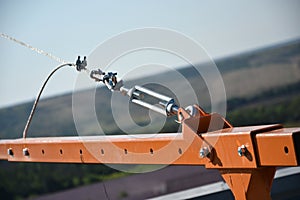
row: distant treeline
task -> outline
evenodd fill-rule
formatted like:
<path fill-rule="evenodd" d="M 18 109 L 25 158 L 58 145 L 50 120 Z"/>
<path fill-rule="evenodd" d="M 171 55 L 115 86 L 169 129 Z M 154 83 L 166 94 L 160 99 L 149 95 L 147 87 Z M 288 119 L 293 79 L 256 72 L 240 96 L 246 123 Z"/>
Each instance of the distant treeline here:
<path fill-rule="evenodd" d="M 124 173 L 119 172 L 102 164 L 63 164 L 51 163 L 53 164 L 45 163 L 10 163 L 6 161 L 0 161 L 1 170 L 0 171 L 0 199 L 6 200 L 13 199 L 21 199 L 33 197 L 42 194 L 54 192 L 92 183 L 110 179 L 116 177 L 123 176 Z"/>
<path fill-rule="evenodd" d="M 227 119 L 231 122 L 236 126 L 248 125 L 280 123 L 286 126 L 291 126 L 300 125 L 300 82 L 283 87 L 274 89 L 263 93 L 257 96 L 248 99 L 244 98 L 239 98 L 233 99 L 228 101 L 228 110 Z"/>

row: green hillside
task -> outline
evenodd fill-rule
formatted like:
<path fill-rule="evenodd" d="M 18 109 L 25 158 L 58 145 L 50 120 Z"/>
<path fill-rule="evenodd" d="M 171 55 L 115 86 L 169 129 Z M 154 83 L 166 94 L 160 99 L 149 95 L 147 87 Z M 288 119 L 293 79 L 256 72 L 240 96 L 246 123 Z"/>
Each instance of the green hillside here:
<path fill-rule="evenodd" d="M 282 123 L 287 126 L 300 126 L 300 40 L 219 60 L 215 61 L 222 74 L 228 99 L 227 104 L 227 118 L 234 126 L 259 124 Z M 0 161 L 0 199 L 19 199 L 70 188 L 108 179 L 112 177 L 125 175 L 103 165 L 59 164 L 33 163 L 9 163 L 5 161 Z M 28 137 L 45 136 L 61 136 L 78 135 L 74 124 L 72 110 L 72 94 L 66 94 L 61 96 L 45 99 L 40 102 L 28 133 Z M 0 109 L 0 139 L 21 137 L 23 129 L 30 111 L 33 101 L 24 104 Z M 123 132 L 114 121 L 110 105 L 111 93 L 106 88 L 98 87 L 95 97 L 97 117 L 105 134 L 119 134 Z M 199 104 L 209 111 L 210 107 L 209 94 L 203 80 L 199 79 L 193 68 L 186 67 L 179 70 L 189 81 L 198 95 Z M 190 91 L 185 85 L 178 84 L 169 72 L 124 83 L 129 86 L 149 81 L 162 80 L 171 84 L 175 84 L 182 93 L 188 95 Z M 89 135 L 101 134 L 96 125 L 90 122 L 92 115 L 85 110 L 90 106 L 83 103 L 80 107 L 84 123 L 80 134 Z M 134 105 L 130 105 L 131 116 L 138 125 L 146 125 L 150 122 L 148 111 Z M 172 91 L 155 84 L 150 84 L 146 87 L 176 98 Z M 177 131 L 178 125 L 171 117 L 166 123 L 162 132 L 170 132 Z M 94 91 L 86 90 L 75 94 L 84 102 Z M 127 105 L 128 100 L 124 97 L 119 100 L 116 107 Z M 191 102 L 187 99 L 184 106 L 198 102 Z M 151 132 L 151 129 L 141 129 L 143 133 Z M 141 131 L 132 129 L 133 133 Z"/>
<path fill-rule="evenodd" d="M 263 93 L 254 97 L 248 98 L 238 98 L 229 100 L 228 104 L 228 108 L 227 119 L 235 126 L 255 125 L 260 124 L 274 124 L 279 123 L 285 125 L 285 127 L 294 126 L 300 126 L 300 82 L 286 86 L 277 88 Z"/>

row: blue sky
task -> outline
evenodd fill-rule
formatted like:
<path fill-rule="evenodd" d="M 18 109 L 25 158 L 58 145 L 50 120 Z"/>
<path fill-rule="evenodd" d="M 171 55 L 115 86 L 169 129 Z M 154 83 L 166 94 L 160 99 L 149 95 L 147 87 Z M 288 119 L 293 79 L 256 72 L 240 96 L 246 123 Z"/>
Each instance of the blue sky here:
<path fill-rule="evenodd" d="M 9 0 L 0 0 L 0 32 L 4 33 L 30 44 L 33 46 L 51 53 L 73 63 L 78 55 L 88 55 L 101 43 L 115 35 L 128 30 L 146 27 L 160 27 L 175 30 L 188 36 L 202 45 L 210 56 L 214 58 L 221 57 L 293 39 L 300 37 L 300 28 L 299 24 L 300 14 L 300 1 L 293 0 L 285 1 L 263 1 L 257 0 L 245 2 L 237 1 L 180 1 L 176 0 L 156 1 L 67 1 L 54 0 L 48 1 L 29 0 L 25 1 Z M 38 92 L 45 78 L 58 63 L 10 41 L 0 38 L 1 77 L 0 82 L 0 108 L 34 99 Z M 63 69 L 55 75 L 47 87 L 43 96 L 50 96 L 72 91 L 74 87 L 74 82 L 78 74 L 69 69 Z M 133 66 L 124 66 L 128 71 Z M 175 60 L 173 64 L 176 67 Z"/>

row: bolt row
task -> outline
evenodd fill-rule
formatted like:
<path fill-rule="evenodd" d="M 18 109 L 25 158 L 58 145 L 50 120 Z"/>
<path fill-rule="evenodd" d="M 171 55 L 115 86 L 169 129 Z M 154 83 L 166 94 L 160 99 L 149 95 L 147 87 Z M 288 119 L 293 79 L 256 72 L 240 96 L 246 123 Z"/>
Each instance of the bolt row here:
<path fill-rule="evenodd" d="M 211 152 L 211 150 L 207 147 L 202 147 L 199 152 L 200 157 L 202 158 L 209 157 Z M 246 146 L 244 145 L 242 145 L 238 147 L 237 152 L 240 157 L 245 156 L 248 151 Z"/>
<path fill-rule="evenodd" d="M 23 155 L 25 156 L 29 156 L 30 155 L 29 150 L 28 148 L 25 148 L 21 151 L 23 151 Z M 14 156 L 14 153 L 12 148 L 10 148 L 7 150 L 7 154 L 10 156 Z M 150 154 L 154 154 L 154 151 L 151 147 L 149 150 Z M 178 148 L 178 153 L 181 154 L 182 154 L 182 149 L 180 148 Z M 101 149 L 100 151 L 103 156 L 104 153 L 104 149 Z M 124 149 L 124 153 L 127 154 L 128 154 L 128 150 L 126 149 Z M 44 149 L 41 150 L 42 154 L 46 154 L 45 153 Z M 61 148 L 60 150 L 60 154 L 63 154 L 63 150 Z M 82 154 L 82 150 L 80 148 L 80 154 Z"/>
<path fill-rule="evenodd" d="M 28 148 L 23 148 L 22 153 L 23 151 L 23 156 L 27 156 L 28 157 L 30 155 L 29 150 Z M 7 154 L 10 156 L 14 156 L 14 153 L 12 148 L 8 148 L 10 149 L 7 149 Z M 61 149 L 59 150 L 60 154 L 63 154 L 63 150 Z M 41 150 L 42 154 L 46 154 L 45 153 L 44 149 Z M 82 153 L 82 149 L 79 150 L 80 156 Z M 103 155 L 104 153 L 103 149 L 102 148 L 101 151 Z"/>

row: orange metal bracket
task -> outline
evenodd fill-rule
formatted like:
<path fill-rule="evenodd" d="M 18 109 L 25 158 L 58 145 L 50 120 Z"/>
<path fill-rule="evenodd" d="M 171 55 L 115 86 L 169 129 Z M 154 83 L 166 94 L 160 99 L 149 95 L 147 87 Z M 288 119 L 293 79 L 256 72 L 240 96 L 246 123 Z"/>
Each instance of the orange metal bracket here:
<path fill-rule="evenodd" d="M 280 125 L 271 125 L 240 127 L 232 127 L 223 117 L 218 114 L 211 114 L 205 113 L 201 108 L 195 107 L 199 110 L 198 115 L 191 117 L 189 113 L 180 107 L 178 113 L 178 119 L 182 122 L 183 126 L 182 133 L 178 133 L 150 135 L 93 136 L 75 137 L 26 138 L 11 140 L 0 140 L 0 159 L 11 161 L 36 162 L 92 163 L 141 164 L 161 164 L 184 165 L 205 165 L 206 168 L 214 169 L 218 169 L 225 180 L 231 189 L 236 199 L 270 199 L 270 190 L 275 172 L 275 166 L 299 166 L 300 160 L 300 128 L 284 128 Z"/>

